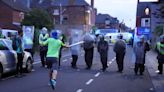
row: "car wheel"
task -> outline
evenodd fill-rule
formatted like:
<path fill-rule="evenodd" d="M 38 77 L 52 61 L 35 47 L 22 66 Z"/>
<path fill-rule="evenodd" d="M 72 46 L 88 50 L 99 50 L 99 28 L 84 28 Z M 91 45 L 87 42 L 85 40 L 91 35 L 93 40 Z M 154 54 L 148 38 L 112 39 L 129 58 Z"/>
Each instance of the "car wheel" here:
<path fill-rule="evenodd" d="M 3 70 L 2 66 L 0 64 L 0 80 L 2 78 Z"/>
<path fill-rule="evenodd" d="M 26 65 L 26 70 L 28 73 L 32 71 L 32 60 L 30 59 L 28 59 Z"/>

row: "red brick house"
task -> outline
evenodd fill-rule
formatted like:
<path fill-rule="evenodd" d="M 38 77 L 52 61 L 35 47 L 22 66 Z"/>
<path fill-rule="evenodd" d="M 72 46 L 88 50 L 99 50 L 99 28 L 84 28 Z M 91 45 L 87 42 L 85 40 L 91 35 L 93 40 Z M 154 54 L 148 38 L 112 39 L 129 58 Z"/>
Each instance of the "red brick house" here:
<path fill-rule="evenodd" d="M 56 20 L 55 23 L 58 24 L 71 25 L 69 24 L 76 25 L 88 25 L 95 24 L 92 22 L 94 22 L 91 18 L 92 14 L 93 16 L 93 11 L 94 11 L 92 7 L 87 3 L 83 0 L 56 0 L 56 1 L 52 3 L 52 5 L 49 9 L 50 11 L 53 15 Z M 90 20 L 89 18 L 90 16 Z"/>
<path fill-rule="evenodd" d="M 18 30 L 22 27 L 20 27 L 21 22 L 24 17 L 24 13 L 28 11 L 29 9 L 28 10 L 26 1 L 22 0 L 0 0 L 0 27 L 4 29 L 7 29 Z"/>
<path fill-rule="evenodd" d="M 97 28 L 102 29 L 110 28 L 113 29 L 118 29 L 119 27 L 119 20 L 118 19 L 113 17 L 108 14 L 99 14 L 97 15 L 96 16 L 96 24 Z"/>
<path fill-rule="evenodd" d="M 33 0 L 31 6 L 33 8 L 40 8 L 45 9 L 52 15 L 54 23 L 56 29 L 65 30 L 65 31 L 71 29 L 76 29 L 89 30 L 94 24 L 95 26 L 95 21 L 96 9 L 92 7 L 94 3 L 94 0 L 90 0 L 92 1 L 92 6 L 88 4 L 85 0 Z"/>

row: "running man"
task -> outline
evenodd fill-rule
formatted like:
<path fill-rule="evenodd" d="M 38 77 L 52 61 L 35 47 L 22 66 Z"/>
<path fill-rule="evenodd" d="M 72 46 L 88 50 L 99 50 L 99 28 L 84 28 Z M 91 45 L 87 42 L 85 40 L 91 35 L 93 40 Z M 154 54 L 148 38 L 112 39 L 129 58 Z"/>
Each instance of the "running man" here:
<path fill-rule="evenodd" d="M 62 41 L 58 39 L 58 33 L 56 32 L 52 32 L 51 37 L 52 38 L 49 38 L 45 41 L 41 43 L 44 45 L 48 45 L 48 50 L 46 58 L 47 60 L 46 59 L 47 63 L 47 67 L 50 69 L 49 74 L 50 83 L 52 87 L 53 91 L 54 90 L 56 83 L 57 71 L 58 67 L 59 53 L 61 46 L 66 47 L 70 47 L 66 45 L 62 42 Z"/>

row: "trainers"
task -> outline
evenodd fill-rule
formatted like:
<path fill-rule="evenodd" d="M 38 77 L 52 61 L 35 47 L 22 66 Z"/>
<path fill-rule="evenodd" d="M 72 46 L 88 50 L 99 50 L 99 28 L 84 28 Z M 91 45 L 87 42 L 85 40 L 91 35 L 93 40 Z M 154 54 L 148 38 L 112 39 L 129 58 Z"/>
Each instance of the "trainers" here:
<path fill-rule="evenodd" d="M 51 78 L 50 83 L 53 90 L 54 90 L 56 85 L 56 80 L 52 79 Z"/>

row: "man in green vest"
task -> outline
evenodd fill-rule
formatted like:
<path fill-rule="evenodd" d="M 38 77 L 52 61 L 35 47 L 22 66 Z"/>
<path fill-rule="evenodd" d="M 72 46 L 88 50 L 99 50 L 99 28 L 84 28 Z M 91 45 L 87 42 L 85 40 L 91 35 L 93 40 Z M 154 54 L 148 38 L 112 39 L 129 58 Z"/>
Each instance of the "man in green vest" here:
<path fill-rule="evenodd" d="M 163 72 L 164 56 L 164 36 L 163 34 L 160 38 L 160 42 L 157 43 L 157 47 L 158 57 L 157 55 L 158 63 L 158 67 L 159 73 L 157 74 L 162 74 Z"/>
<path fill-rule="evenodd" d="M 41 41 L 41 44 L 46 45 L 48 45 L 48 49 L 46 58 L 47 60 L 46 59 L 47 65 L 47 67 L 50 69 L 49 74 L 50 83 L 53 89 L 55 88 L 56 84 L 57 72 L 58 74 L 57 69 L 58 69 L 57 65 L 58 67 L 59 54 L 61 46 L 66 47 L 70 47 L 66 45 L 60 40 L 59 41 L 58 34 L 58 33 L 54 31 L 54 32 L 51 33 L 51 37 L 44 41 Z"/>

